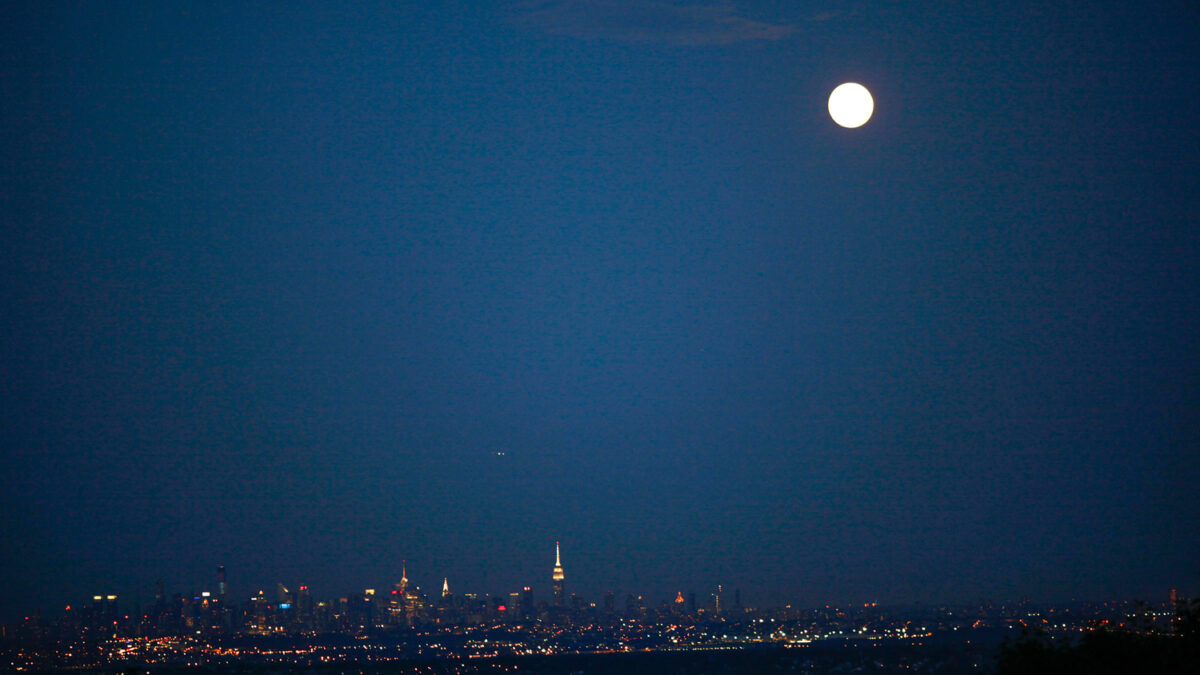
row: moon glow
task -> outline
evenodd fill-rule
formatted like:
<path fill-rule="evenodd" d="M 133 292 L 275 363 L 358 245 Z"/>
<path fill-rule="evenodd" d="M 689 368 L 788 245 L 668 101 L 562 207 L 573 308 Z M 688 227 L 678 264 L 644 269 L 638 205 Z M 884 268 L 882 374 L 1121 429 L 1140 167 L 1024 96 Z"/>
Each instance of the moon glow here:
<path fill-rule="evenodd" d="M 829 98 L 828 107 L 831 118 L 839 125 L 846 128 L 857 128 L 866 123 L 872 115 L 874 106 L 872 97 L 865 87 L 857 83 L 849 82 L 840 85 L 833 90 Z"/>

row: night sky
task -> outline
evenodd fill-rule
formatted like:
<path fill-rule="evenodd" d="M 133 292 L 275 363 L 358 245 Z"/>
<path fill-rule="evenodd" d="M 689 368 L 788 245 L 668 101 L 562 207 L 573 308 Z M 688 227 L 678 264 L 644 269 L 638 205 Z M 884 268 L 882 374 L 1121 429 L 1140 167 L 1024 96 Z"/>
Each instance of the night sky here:
<path fill-rule="evenodd" d="M 149 603 L 157 578 L 171 591 L 215 590 L 215 566 L 225 564 L 234 595 L 307 583 L 319 599 L 390 586 L 402 571 L 427 590 L 505 594 L 526 585 L 547 600 L 556 539 L 561 540 L 568 592 L 706 596 L 720 582 L 751 604 L 1143 597 L 1200 592 L 1200 13 L 1193 2 L 921 3 L 554 0 L 507 3 L 7 3 L 0 11 L 0 580 L 0 618 L 57 611 L 103 592 Z M 874 118 L 856 131 L 834 125 L 825 107 L 830 90 L 843 81 L 862 82 L 876 98 Z"/>

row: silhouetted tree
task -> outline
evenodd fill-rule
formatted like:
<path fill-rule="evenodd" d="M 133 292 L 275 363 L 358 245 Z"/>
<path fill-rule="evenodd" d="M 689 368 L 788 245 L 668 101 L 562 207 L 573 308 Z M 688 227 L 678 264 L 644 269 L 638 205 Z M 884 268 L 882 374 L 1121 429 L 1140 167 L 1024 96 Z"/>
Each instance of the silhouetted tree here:
<path fill-rule="evenodd" d="M 1133 622 L 1133 629 L 1114 630 L 1106 628 L 1098 628 L 1087 633 L 1079 640 L 1071 643 L 1056 642 L 1044 633 L 1024 631 L 1020 637 L 1002 645 L 997 662 L 996 675 L 1087 674 L 1093 675 L 1158 674 L 1193 674 L 1200 671 L 1200 600 L 1192 599 L 1179 602 L 1171 631 L 1163 631 L 1146 622 Z"/>
<path fill-rule="evenodd" d="M 1174 633 L 1190 642 L 1191 646 L 1196 647 L 1196 642 L 1200 637 L 1200 598 L 1178 600 L 1175 610 Z"/>

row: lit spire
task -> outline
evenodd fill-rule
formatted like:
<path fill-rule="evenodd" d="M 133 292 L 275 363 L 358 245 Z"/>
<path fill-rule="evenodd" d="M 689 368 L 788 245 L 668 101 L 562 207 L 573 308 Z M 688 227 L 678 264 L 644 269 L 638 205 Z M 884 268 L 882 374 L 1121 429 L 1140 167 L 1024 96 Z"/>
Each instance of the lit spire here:
<path fill-rule="evenodd" d="M 556 582 L 561 582 L 564 578 L 564 571 L 561 564 L 560 547 L 559 542 L 556 542 L 556 560 L 552 575 L 552 579 Z"/>
<path fill-rule="evenodd" d="M 448 584 L 448 577 L 445 577 L 442 592 L 442 597 L 446 597 L 450 595 L 450 592 Z"/>
<path fill-rule="evenodd" d="M 556 559 L 552 574 L 554 601 L 556 606 L 562 606 L 565 598 L 564 583 L 565 576 L 563 568 L 561 564 L 560 545 L 556 540 Z"/>
<path fill-rule="evenodd" d="M 402 562 L 402 577 L 400 581 L 401 589 L 402 591 L 406 589 L 408 582 L 406 574 L 406 560 Z"/>

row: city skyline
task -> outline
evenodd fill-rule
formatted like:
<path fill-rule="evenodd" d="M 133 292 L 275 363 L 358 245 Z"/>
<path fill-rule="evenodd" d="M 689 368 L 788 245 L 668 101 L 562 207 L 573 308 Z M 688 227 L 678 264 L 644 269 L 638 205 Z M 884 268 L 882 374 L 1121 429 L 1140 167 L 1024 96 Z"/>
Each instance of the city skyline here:
<path fill-rule="evenodd" d="M 182 593 L 176 591 L 176 595 L 197 600 L 211 597 L 226 601 L 236 602 L 239 598 L 228 591 L 226 564 L 216 565 L 212 590 L 203 583 Z M 560 542 L 555 540 L 555 562 L 551 570 L 547 596 L 549 604 L 555 607 L 567 606 L 567 600 L 577 598 L 577 593 L 565 593 L 565 572 L 561 560 Z M 289 593 L 288 587 L 283 580 L 276 580 L 268 584 L 243 583 L 243 588 L 258 590 L 242 592 L 241 600 L 253 599 L 264 595 L 273 583 L 280 593 Z M 407 560 L 401 560 L 399 578 L 395 583 L 395 592 L 402 594 L 409 588 L 423 594 L 422 585 L 409 578 Z M 366 584 L 355 590 L 367 595 L 378 595 L 383 601 L 389 597 L 387 587 L 390 581 L 382 585 Z M 521 590 L 505 592 L 467 590 L 459 593 L 463 595 L 504 598 Z M 105 599 L 111 603 L 121 597 L 128 597 L 129 593 L 110 593 L 108 588 L 104 593 L 91 596 L 94 601 Z M 457 594 L 450 590 L 449 576 L 442 576 L 440 597 L 445 598 Z M 160 578 L 153 585 L 155 589 L 154 595 L 156 603 L 164 597 L 166 585 Z M 718 598 L 723 584 L 713 584 L 711 597 Z M 614 594 L 617 589 L 606 585 L 603 595 Z M 527 585 L 522 587 L 527 596 L 532 597 L 532 586 Z M 141 604 L 141 595 L 135 592 L 132 596 L 137 604 Z M 309 584 L 296 584 L 298 588 L 309 592 Z M 675 590 L 676 598 L 683 598 L 683 590 Z M 579 598 L 580 602 L 589 602 L 593 598 Z M 81 602 L 66 606 L 68 610 Z M 635 593 L 631 589 L 622 592 Z M 694 597 L 694 590 L 688 593 Z M 641 594 L 637 592 L 636 597 L 641 598 Z M 719 611 L 719 599 L 716 605 Z"/>
<path fill-rule="evenodd" d="M 292 593 L 291 586 L 324 602 L 355 596 L 376 597 L 381 602 L 395 604 L 397 592 L 403 597 L 407 589 L 415 592 L 422 602 L 456 597 L 505 599 L 520 596 L 526 604 L 532 601 L 548 608 L 590 607 L 594 609 L 604 607 L 616 597 L 637 599 L 643 606 L 654 607 L 686 604 L 693 614 L 698 607 L 718 616 L 729 610 L 728 599 L 722 604 L 723 594 L 732 593 L 735 598 L 732 607 L 740 612 L 752 608 L 742 602 L 742 588 L 728 582 L 715 581 L 701 588 L 619 588 L 595 579 L 591 586 L 600 590 L 592 594 L 565 593 L 565 571 L 561 561 L 560 542 L 555 540 L 555 561 L 547 581 L 504 590 L 465 588 L 455 592 L 450 590 L 450 576 L 442 576 L 441 586 L 429 585 L 429 589 L 440 588 L 440 592 L 426 592 L 423 585 L 408 577 L 408 560 L 401 560 L 399 577 L 377 583 L 363 583 L 352 589 L 316 589 L 315 594 L 303 579 L 274 580 L 257 584 L 246 582 L 234 586 L 241 594 L 229 593 L 226 564 L 216 565 L 210 584 L 201 583 L 166 591 L 168 587 L 161 578 L 142 587 L 155 589 L 148 602 L 139 591 L 116 593 L 109 587 L 90 597 L 95 602 L 117 603 L 122 598 L 143 610 L 170 598 L 199 600 L 211 598 L 236 605 L 240 602 L 253 602 L 275 594 Z M 934 604 L 955 605 L 1072 602 L 1086 601 L 1096 602 L 1112 598 L 1080 598 L 975 597 L 953 599 Z M 809 605 L 784 598 L 758 605 L 757 609 L 770 610 L 795 606 L 799 608 L 876 606 L 877 599 L 861 597 L 836 599 Z M 1156 603 L 1164 600 L 1173 605 L 1180 596 L 1178 586 L 1173 586 L 1156 594 L 1144 594 L 1136 599 Z M 51 620 L 64 608 L 36 607 L 25 611 L 25 620 L 35 615 Z M 892 606 L 927 604 L 919 600 L 893 601 Z M 65 606 L 66 612 L 84 605 L 85 597 Z M 436 575 L 428 570 L 424 576 Z M 124 605 L 125 612 L 134 611 Z M 540 587 L 544 593 L 533 590 Z"/>
<path fill-rule="evenodd" d="M 999 665 L 997 672 L 1029 672 L 1012 661 L 1034 659 L 1048 649 L 1060 665 L 1065 655 L 1097 653 L 1136 664 L 1193 662 L 1200 599 L 1183 598 L 1173 588 L 1167 602 L 1112 601 L 1095 602 L 885 606 L 872 602 L 812 608 L 745 608 L 738 593 L 718 586 L 709 603 L 699 607 L 693 592 L 659 604 L 629 593 L 622 604 L 608 591 L 600 603 L 534 601 L 529 587 L 504 597 L 449 594 L 445 578 L 441 597 L 432 598 L 413 590 L 404 567 L 391 593 L 370 590 L 324 601 L 304 585 L 292 591 L 280 583 L 271 596 L 263 590 L 241 603 L 207 592 L 194 597 L 167 594 L 160 585 L 153 603 L 130 611 L 115 595 L 96 595 L 92 603 L 68 608 L 58 617 L 30 617 L 17 624 L 0 625 L 0 659 L 13 670 L 57 671 L 90 668 L 206 668 L 321 667 L 333 670 L 368 665 L 381 673 L 416 665 L 424 672 L 508 672 L 516 665 L 554 670 L 541 672 L 578 672 L 585 662 L 587 672 L 625 672 L 638 663 L 644 672 L 662 672 L 669 666 L 682 672 L 775 671 L 842 671 L 869 656 L 876 670 L 899 673 L 922 668 L 964 673 Z M 463 659 L 479 659 L 477 668 L 463 668 Z M 218 583 L 224 583 L 224 566 L 217 567 Z M 551 578 L 563 582 L 560 564 Z M 712 662 L 721 653 L 723 665 Z"/>

